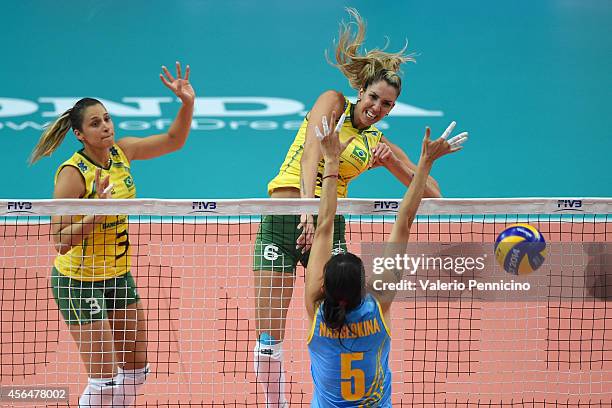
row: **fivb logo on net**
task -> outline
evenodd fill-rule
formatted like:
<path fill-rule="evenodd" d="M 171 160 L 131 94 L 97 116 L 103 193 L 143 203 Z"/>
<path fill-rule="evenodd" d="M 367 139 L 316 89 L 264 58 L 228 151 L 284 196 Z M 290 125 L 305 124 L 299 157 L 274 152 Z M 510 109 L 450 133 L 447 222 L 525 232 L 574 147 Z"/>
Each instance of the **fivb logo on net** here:
<path fill-rule="evenodd" d="M 214 213 L 218 212 L 217 209 L 217 202 L 215 201 L 192 201 L 191 204 L 192 211 L 189 213 Z"/>
<path fill-rule="evenodd" d="M 28 201 L 7 201 L 6 212 L 8 214 L 34 214 L 32 202 Z"/>
<path fill-rule="evenodd" d="M 560 212 L 569 211 L 582 212 L 584 211 L 583 204 L 583 199 L 557 199 L 557 208 L 554 212 Z"/>
<path fill-rule="evenodd" d="M 373 208 L 373 212 L 386 212 L 397 213 L 399 209 L 400 203 L 400 201 L 396 200 L 377 200 L 379 201 L 374 201 Z"/>
<path fill-rule="evenodd" d="M 270 96 L 244 96 L 228 97 L 196 97 L 192 130 L 212 131 L 217 130 L 239 130 L 250 129 L 258 131 L 298 130 L 309 107 L 301 101 L 289 98 Z M 169 96 L 155 97 L 145 97 L 137 96 L 108 99 L 98 98 L 105 106 L 114 119 L 116 128 L 129 131 L 163 130 L 168 128 L 173 121 L 176 100 Z M 42 96 L 35 99 L 14 98 L 0 96 L 0 130 L 22 131 L 30 129 L 41 130 L 50 122 L 71 107 L 81 97 L 64 97 Z M 398 101 L 390 115 L 396 117 L 435 117 L 444 116 L 442 111 L 425 109 Z M 376 124 L 379 129 L 384 130 L 389 128 L 388 123 L 382 121 Z"/>

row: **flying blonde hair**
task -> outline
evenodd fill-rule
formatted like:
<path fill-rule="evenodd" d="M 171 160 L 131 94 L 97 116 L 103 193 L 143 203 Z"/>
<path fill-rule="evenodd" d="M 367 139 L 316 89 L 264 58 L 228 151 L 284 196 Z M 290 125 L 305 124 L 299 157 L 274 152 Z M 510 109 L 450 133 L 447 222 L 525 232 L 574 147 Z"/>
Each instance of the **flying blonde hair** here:
<path fill-rule="evenodd" d="M 329 62 L 338 68 L 349 81 L 352 88 L 357 90 L 365 89 L 371 84 L 383 80 L 398 90 L 398 96 L 401 91 L 401 79 L 399 75 L 401 63 L 416 61 L 413 54 L 405 54 L 407 43 L 400 51 L 393 53 L 384 51 L 387 47 L 366 51 L 364 55 L 359 52 L 365 38 L 366 28 L 365 22 L 355 8 L 345 8 L 354 21 L 340 23 L 340 28 L 338 44 L 335 51 L 336 63 Z M 351 26 L 357 25 L 357 32 L 353 33 Z"/>

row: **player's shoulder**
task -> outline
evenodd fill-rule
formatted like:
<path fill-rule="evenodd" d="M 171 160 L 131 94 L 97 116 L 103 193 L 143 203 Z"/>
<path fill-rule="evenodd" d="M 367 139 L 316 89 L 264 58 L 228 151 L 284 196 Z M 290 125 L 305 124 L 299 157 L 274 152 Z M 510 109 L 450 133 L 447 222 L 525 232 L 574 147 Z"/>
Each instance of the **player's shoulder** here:
<path fill-rule="evenodd" d="M 88 172 L 92 166 L 90 162 L 80 151 L 76 151 L 76 152 L 60 164 L 56 171 L 56 178 L 60 176 L 60 175 L 69 177 L 78 175 L 80 177 L 79 173 L 84 174 Z"/>
<path fill-rule="evenodd" d="M 58 169 L 57 174 L 58 178 L 60 177 L 65 178 L 70 180 L 73 179 L 81 179 L 81 171 L 71 162 L 67 161 L 62 164 Z"/>
<path fill-rule="evenodd" d="M 64 163 L 58 170 L 55 181 L 54 198 L 78 198 L 83 196 L 85 189 L 85 183 L 84 178 L 80 170 L 71 163 Z"/>
<path fill-rule="evenodd" d="M 376 315 L 380 310 L 380 303 L 376 296 L 371 293 L 367 293 L 362 302 L 360 306 L 361 312 L 366 315 Z"/>
<path fill-rule="evenodd" d="M 329 90 L 325 91 L 321 93 L 316 103 L 324 103 L 332 105 L 338 109 L 343 108 L 347 100 L 342 92 L 335 90 Z"/>
<path fill-rule="evenodd" d="M 344 100 L 345 98 L 344 94 L 340 91 L 332 89 L 329 89 L 324 91 L 324 92 L 320 94 L 320 97 L 334 98 L 340 100 Z"/>

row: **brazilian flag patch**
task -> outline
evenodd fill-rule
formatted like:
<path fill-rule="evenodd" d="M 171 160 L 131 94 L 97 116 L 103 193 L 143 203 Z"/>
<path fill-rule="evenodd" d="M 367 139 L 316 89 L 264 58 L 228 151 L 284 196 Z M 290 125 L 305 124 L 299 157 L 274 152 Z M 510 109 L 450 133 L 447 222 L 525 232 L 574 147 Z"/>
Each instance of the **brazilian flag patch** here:
<path fill-rule="evenodd" d="M 351 156 L 362 163 L 366 162 L 368 158 L 368 153 L 364 150 L 360 148 L 357 146 L 355 146 L 352 153 L 351 152 Z"/>
<path fill-rule="evenodd" d="M 128 176 L 123 180 L 125 184 L 128 189 L 132 188 L 134 184 L 133 180 L 131 176 Z"/>

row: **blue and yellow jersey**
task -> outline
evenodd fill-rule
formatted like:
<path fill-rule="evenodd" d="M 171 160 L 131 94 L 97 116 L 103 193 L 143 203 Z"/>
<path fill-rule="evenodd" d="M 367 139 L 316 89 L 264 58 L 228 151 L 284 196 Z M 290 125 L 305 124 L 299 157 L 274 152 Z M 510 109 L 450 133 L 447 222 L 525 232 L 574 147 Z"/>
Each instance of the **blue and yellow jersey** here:
<path fill-rule="evenodd" d="M 378 302 L 372 295 L 368 294 L 357 308 L 348 313 L 346 320 L 347 324 L 339 331 L 333 331 L 325 325 L 321 304 L 317 309 L 308 339 L 308 347 L 311 360 L 311 369 L 314 385 L 312 407 L 391 407 L 391 372 L 388 365 L 390 346 L 390 334 Z"/>
<path fill-rule="evenodd" d="M 359 130 L 353 127 L 351 119 L 354 105 L 345 97 L 345 107 L 346 119 L 340 131 L 340 140 L 344 142 L 354 136 L 355 138 L 347 147 L 340 157 L 338 185 L 337 190 L 338 197 L 347 197 L 348 183 L 369 168 L 372 157 L 371 152 L 381 139 L 384 134 L 373 125 L 363 130 Z M 293 187 L 300 189 L 301 166 L 300 162 L 303 152 L 309 116 L 307 114 L 281 166 L 278 174 L 268 185 L 268 194 L 272 193 L 277 187 Z M 315 188 L 315 196 L 319 197 L 322 185 L 322 177 L 324 169 L 324 162 L 322 158 L 318 165 L 317 176 Z"/>
<path fill-rule="evenodd" d="M 128 272 L 131 266 L 128 232 L 127 215 L 116 216 L 106 216 L 104 222 L 96 225 L 92 233 L 83 240 L 82 244 L 74 247 L 65 254 L 56 256 L 54 265 L 61 274 L 76 279 L 84 281 L 98 281 L 120 276 Z M 77 152 L 69 159 L 60 165 L 55 176 L 55 182 L 60 171 L 66 166 L 72 166 L 78 169 L 84 180 L 86 190 L 83 198 L 95 198 L 94 183 L 96 169 L 101 168 L 101 180 L 110 175 L 110 181 L 113 185 L 112 192 L 112 198 L 126 199 L 135 197 L 136 189 L 130 171 L 129 161 L 122 150 L 116 144 L 110 148 L 110 165 L 106 168 L 102 168 L 95 164 L 86 156 L 82 150 Z"/>

